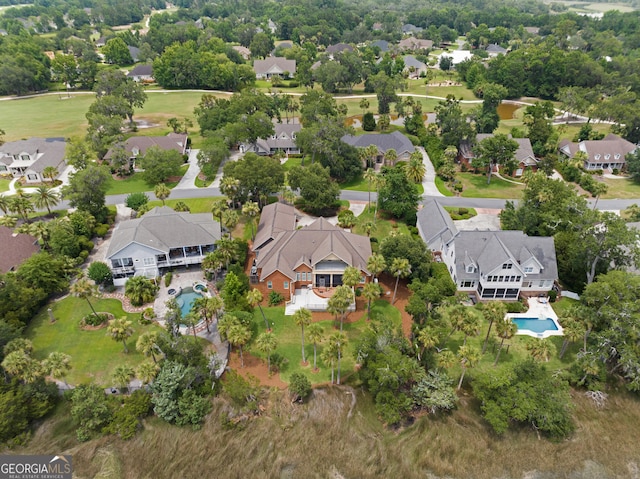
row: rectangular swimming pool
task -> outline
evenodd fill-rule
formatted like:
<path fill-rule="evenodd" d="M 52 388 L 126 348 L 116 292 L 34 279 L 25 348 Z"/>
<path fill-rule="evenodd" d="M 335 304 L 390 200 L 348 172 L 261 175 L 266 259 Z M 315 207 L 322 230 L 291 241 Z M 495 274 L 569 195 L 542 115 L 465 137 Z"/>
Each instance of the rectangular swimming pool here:
<path fill-rule="evenodd" d="M 512 318 L 513 323 L 517 325 L 518 330 L 527 330 L 536 333 L 542 333 L 550 331 L 558 331 L 558 328 L 554 320 L 549 318 L 545 319 L 529 318 Z"/>

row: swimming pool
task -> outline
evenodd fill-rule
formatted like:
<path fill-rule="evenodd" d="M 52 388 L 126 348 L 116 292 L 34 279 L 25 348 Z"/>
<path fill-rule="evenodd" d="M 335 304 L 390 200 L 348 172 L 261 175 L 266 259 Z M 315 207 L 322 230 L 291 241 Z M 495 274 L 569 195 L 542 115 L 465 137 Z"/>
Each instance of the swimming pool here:
<path fill-rule="evenodd" d="M 537 333 L 543 333 L 547 331 L 558 331 L 559 329 L 553 320 L 549 318 L 545 319 L 531 318 L 513 318 L 512 321 L 518 326 L 518 330 L 528 330 Z"/>
<path fill-rule="evenodd" d="M 181 310 L 181 315 L 183 318 L 190 313 L 192 305 L 196 299 L 204 297 L 201 293 L 196 292 L 190 287 L 186 287 L 182 289 L 181 293 L 176 296 L 176 300 Z"/>

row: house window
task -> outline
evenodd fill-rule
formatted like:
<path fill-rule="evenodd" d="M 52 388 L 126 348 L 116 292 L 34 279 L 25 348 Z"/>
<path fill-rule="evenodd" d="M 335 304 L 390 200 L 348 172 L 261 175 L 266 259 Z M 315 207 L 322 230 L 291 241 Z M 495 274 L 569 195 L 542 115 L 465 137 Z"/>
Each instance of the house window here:
<path fill-rule="evenodd" d="M 522 287 L 525 288 L 531 288 L 533 283 L 530 281 L 524 281 Z"/>
<path fill-rule="evenodd" d="M 284 281 L 283 284 L 283 288 L 286 290 L 290 289 L 289 288 L 289 283 L 288 281 Z"/>
<path fill-rule="evenodd" d="M 30 180 L 38 180 L 38 175 L 36 174 L 28 174 L 27 177 Z"/>
<path fill-rule="evenodd" d="M 267 283 L 267 287 L 268 289 L 272 289 L 273 285 L 272 286 L 272 281 L 268 281 Z"/>
<path fill-rule="evenodd" d="M 609 160 L 611 156 L 610 154 L 605 154 L 605 160 Z"/>
<path fill-rule="evenodd" d="M 300 272 L 297 272 L 296 275 L 296 281 L 300 281 L 301 276 Z"/>
<path fill-rule="evenodd" d="M 462 282 L 461 283 L 461 287 L 466 288 L 470 288 L 475 287 L 475 281 L 464 281 Z"/>
<path fill-rule="evenodd" d="M 20 155 L 20 159 L 23 161 L 30 161 L 31 159 L 29 155 Z"/>
<path fill-rule="evenodd" d="M 365 277 L 366 276 L 361 276 L 360 279 L 360 283 L 363 284 L 364 284 L 366 280 Z"/>
<path fill-rule="evenodd" d="M 533 273 L 533 267 L 531 266 L 526 266 L 528 267 L 524 267 L 524 273 Z"/>
<path fill-rule="evenodd" d="M 545 285 L 545 280 L 540 280 L 539 285 L 539 287 L 544 287 Z"/>
<path fill-rule="evenodd" d="M 474 267 L 473 265 L 469 265 L 467 268 L 467 272 L 469 273 L 473 273 L 474 271 Z"/>
<path fill-rule="evenodd" d="M 502 269 L 512 269 L 513 265 L 510 263 L 506 263 L 502 265 Z"/>
<path fill-rule="evenodd" d="M 0 164 L 0 171 L 7 171 L 7 167 L 4 165 Z"/>
<path fill-rule="evenodd" d="M 521 276 L 516 276 L 516 280 L 517 282 L 521 281 Z"/>
<path fill-rule="evenodd" d="M 601 157 L 601 155 L 600 154 L 596 154 L 595 156 L 595 160 L 599 160 Z"/>
<path fill-rule="evenodd" d="M 615 160 L 619 160 L 621 155 L 619 154 L 615 154 L 614 157 Z"/>
<path fill-rule="evenodd" d="M 155 265 L 155 258 L 145 258 L 143 259 L 143 263 L 146 267 L 147 266 Z"/>

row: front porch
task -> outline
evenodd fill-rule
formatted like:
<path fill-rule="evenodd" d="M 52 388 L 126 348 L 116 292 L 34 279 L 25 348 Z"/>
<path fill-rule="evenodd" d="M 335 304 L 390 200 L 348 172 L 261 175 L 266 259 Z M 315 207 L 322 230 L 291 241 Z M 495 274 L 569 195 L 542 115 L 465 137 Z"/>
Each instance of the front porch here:
<path fill-rule="evenodd" d="M 329 288 L 323 287 L 321 288 L 308 288 L 296 289 L 289 302 L 286 303 L 285 308 L 285 316 L 293 315 L 298 309 L 305 308 L 311 311 L 326 311 L 328 307 L 328 302 L 336 288 Z M 348 311 L 355 311 L 356 306 L 355 302 L 349 306 Z"/>

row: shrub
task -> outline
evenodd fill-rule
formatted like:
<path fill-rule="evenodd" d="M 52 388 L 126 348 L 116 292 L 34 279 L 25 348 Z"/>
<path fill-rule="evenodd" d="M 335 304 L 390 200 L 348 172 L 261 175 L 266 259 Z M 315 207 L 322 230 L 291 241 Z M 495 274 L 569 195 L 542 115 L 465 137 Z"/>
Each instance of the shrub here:
<path fill-rule="evenodd" d="M 127 196 L 125 202 L 126 206 L 136 211 L 137 212 L 140 207 L 148 203 L 149 199 L 147 195 L 143 192 L 139 192 L 135 193 L 132 193 Z"/>
<path fill-rule="evenodd" d="M 613 168 L 612 170 L 612 174 L 617 175 L 621 172 L 620 171 L 618 168 Z"/>
<path fill-rule="evenodd" d="M 289 88 L 297 88 L 299 86 L 299 82 L 297 81 L 290 81 L 289 84 Z"/>
<path fill-rule="evenodd" d="M 288 363 L 288 359 L 279 353 L 277 351 L 271 355 L 271 367 L 273 372 L 279 372 L 283 370 Z"/>
<path fill-rule="evenodd" d="M 469 211 L 467 208 L 461 207 L 459 208 L 458 209 L 458 214 L 462 216 L 466 215 L 470 212 Z"/>
<path fill-rule="evenodd" d="M 368 112 L 363 115 L 363 120 L 362 127 L 364 131 L 374 131 L 376 127 L 376 122 L 373 113 L 369 112 Z"/>
<path fill-rule="evenodd" d="M 132 438 L 141 426 L 140 420 L 150 414 L 151 410 L 151 395 L 145 391 L 141 390 L 137 390 L 124 399 L 124 404 L 116 410 L 113 416 L 113 420 L 105 430 L 107 432 L 117 434 L 124 440 Z"/>
<path fill-rule="evenodd" d="M 370 243 L 378 243 L 378 239 L 375 237 L 370 237 L 369 240 L 370 238 Z"/>
<path fill-rule="evenodd" d="M 91 263 L 89 267 L 87 272 L 87 276 L 97 284 L 100 285 L 111 284 L 113 283 L 113 279 L 111 271 L 106 263 L 98 261 Z"/>
<path fill-rule="evenodd" d="M 555 302 L 557 298 L 557 291 L 553 290 L 552 289 L 549 293 L 549 298 L 550 302 Z"/>
<path fill-rule="evenodd" d="M 418 228 L 414 226 L 407 226 L 408 229 L 411 234 L 418 235 L 419 233 Z"/>
<path fill-rule="evenodd" d="M 514 301 L 516 302 L 505 302 L 508 314 L 509 313 L 519 313 L 523 312 L 527 310 L 527 308 L 523 303 L 519 301 Z"/>
<path fill-rule="evenodd" d="M 108 232 L 109 228 L 109 225 L 105 224 L 98 224 L 94 229 L 94 234 L 99 237 L 104 238 Z"/>
<path fill-rule="evenodd" d="M 107 322 L 112 316 L 107 313 L 98 313 L 97 316 L 92 313 L 83 318 L 81 322 L 81 326 L 99 326 Z"/>
<path fill-rule="evenodd" d="M 293 401 L 298 402 L 303 402 L 305 398 L 309 395 L 312 389 L 310 381 L 307 377 L 300 373 L 294 373 L 291 377 L 291 381 L 289 387 L 292 397 Z"/>
<path fill-rule="evenodd" d="M 169 287 L 171 283 L 172 279 L 172 272 L 170 271 L 165 274 L 165 275 L 164 281 L 165 287 Z"/>
<path fill-rule="evenodd" d="M 269 294 L 268 301 L 269 306 L 276 306 L 283 302 L 284 300 L 284 296 L 280 293 L 275 291 L 271 291 Z"/>

